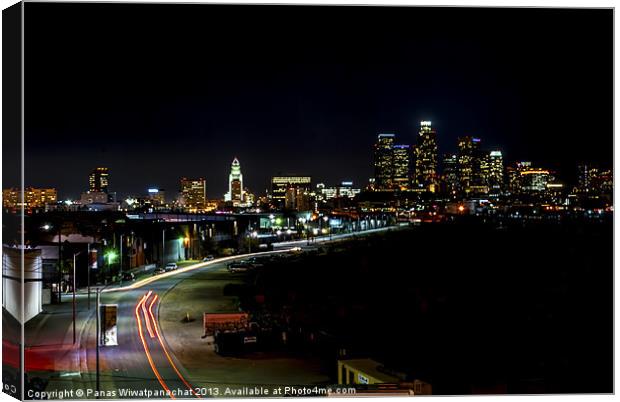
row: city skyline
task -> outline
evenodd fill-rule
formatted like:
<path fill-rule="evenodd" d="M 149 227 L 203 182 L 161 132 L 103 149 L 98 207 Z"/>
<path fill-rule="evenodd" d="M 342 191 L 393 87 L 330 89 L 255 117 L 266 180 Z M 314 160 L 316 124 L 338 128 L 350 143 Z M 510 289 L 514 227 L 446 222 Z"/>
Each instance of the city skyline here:
<path fill-rule="evenodd" d="M 195 177 L 205 181 L 207 199 L 225 199 L 228 194 L 230 177 L 225 172 L 230 172 L 230 160 L 227 167 L 222 167 L 220 173 L 227 176 L 225 190 L 214 189 L 210 184 L 212 180 L 216 182 L 220 181 L 214 173 L 209 175 L 198 172 L 184 174 L 171 181 L 169 186 L 158 185 L 157 180 L 153 183 L 146 183 L 142 186 L 121 191 L 115 186 L 114 179 L 109 191 L 121 199 L 134 196 L 147 196 L 149 189 L 157 188 L 166 190 L 167 197 L 175 200 L 182 191 L 182 180 L 186 177 Z M 365 188 L 371 179 L 376 179 L 376 171 L 373 172 L 374 161 L 372 148 L 374 144 L 369 144 L 369 176 L 364 180 L 351 180 L 352 177 L 335 174 L 333 180 L 321 180 L 310 172 L 288 171 L 280 170 L 260 179 L 266 183 L 263 189 L 246 186 L 242 188 L 247 189 L 260 196 L 271 193 L 271 178 L 280 175 L 306 175 L 312 177 L 313 186 L 323 184 L 336 186 L 343 181 L 351 181 L 359 188 Z M 573 166 L 570 172 L 553 169 L 558 164 L 548 161 L 544 167 L 554 172 L 559 179 L 569 186 L 577 185 L 578 179 L 578 165 L 583 164 L 603 169 L 612 169 L 611 165 L 578 159 Z M 415 151 L 418 140 L 414 137 L 412 142 L 403 141 L 396 133 L 380 133 L 375 135 L 375 140 L 384 136 L 391 136 L 394 148 L 402 148 L 407 147 L 407 152 L 411 152 L 410 159 L 409 177 L 412 185 L 416 180 Z M 541 165 L 530 158 L 524 157 L 511 159 L 507 159 L 505 150 L 485 144 L 484 138 L 469 136 L 457 138 L 473 138 L 481 144 L 482 150 L 490 152 L 501 152 L 503 160 L 503 175 L 507 175 L 506 168 L 523 161 L 531 162 L 536 166 Z M 68 191 L 52 184 L 45 186 L 27 183 L 26 187 L 55 188 L 58 192 L 58 201 L 79 199 L 81 194 L 89 190 L 89 186 L 84 186 L 84 178 L 81 178 L 80 183 L 82 187 L 77 189 L 75 196 L 71 195 L 67 196 Z M 458 146 L 455 151 L 445 152 L 442 148 L 437 147 L 437 170 L 439 177 L 447 173 L 444 157 L 452 155 L 459 155 Z M 98 169 L 106 169 L 106 186 L 109 167 L 103 167 L 93 165 L 86 175 L 90 186 L 92 176 Z M 420 122 L 421 126 L 433 124 L 433 130 L 435 130 L 435 123 L 424 120 Z M 235 163 L 241 163 L 241 159 L 235 156 L 230 159 Z M 18 187 L 4 185 L 5 188 Z"/>
<path fill-rule="evenodd" d="M 419 120 L 434 121 L 440 153 L 456 152 L 456 137 L 470 135 L 482 138 L 486 146 L 503 150 L 506 163 L 523 159 L 561 172 L 567 182 L 575 177 L 574 167 L 580 160 L 611 166 L 612 150 L 611 70 L 601 70 L 611 56 L 606 13 L 595 10 L 552 10 L 452 9 L 414 8 L 405 13 L 389 8 L 356 8 L 356 19 L 349 18 L 350 8 L 288 7 L 265 7 L 246 12 L 231 6 L 193 6 L 153 12 L 153 19 L 135 24 L 139 13 L 133 5 L 116 5 L 108 8 L 35 4 L 28 9 L 37 31 L 25 30 L 29 45 L 26 93 L 26 182 L 33 186 L 58 186 L 62 197 L 76 197 L 82 190 L 82 177 L 69 173 L 106 165 L 114 176 L 114 190 L 122 194 L 149 187 L 175 189 L 179 176 L 206 176 L 209 197 L 218 196 L 227 190 L 226 167 L 235 155 L 243 162 L 246 186 L 259 195 L 269 186 L 268 177 L 280 173 L 310 174 L 319 181 L 335 183 L 346 178 L 362 185 L 372 174 L 370 145 L 378 132 L 395 132 L 403 144 L 415 144 Z M 251 38 L 220 24 L 230 16 L 254 34 Z M 307 17 L 323 20 L 321 33 L 306 24 Z M 155 28 L 168 19 L 175 22 L 164 36 Z M 116 29 L 110 34 L 98 21 L 113 21 Z M 148 40 L 132 41 L 142 31 L 154 33 Z M 60 62 L 49 66 L 50 50 Z M 83 33 L 78 39 L 72 35 L 76 29 Z M 521 32 L 524 18 L 529 31 Z M 201 51 L 206 42 L 210 51 Z"/>
<path fill-rule="evenodd" d="M 584 394 L 613 394 L 614 158 L 613 67 L 614 8 L 348 6 L 107 3 L 62 3 L 20 2 L 3 11 L 5 106 L 3 110 L 3 393 L 22 399 L 112 399 L 166 397 L 337 397 Z"/>

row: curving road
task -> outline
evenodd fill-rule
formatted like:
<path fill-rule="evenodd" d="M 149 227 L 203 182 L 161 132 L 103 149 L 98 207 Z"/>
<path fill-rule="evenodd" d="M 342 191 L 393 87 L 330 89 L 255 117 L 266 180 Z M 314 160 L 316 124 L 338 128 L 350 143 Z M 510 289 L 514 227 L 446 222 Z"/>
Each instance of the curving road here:
<path fill-rule="evenodd" d="M 144 398 L 149 397 L 191 398 L 200 396 L 193 391 L 194 385 L 187 380 L 188 374 L 179 363 L 165 341 L 157 319 L 160 300 L 167 290 L 200 271 L 222 269 L 228 262 L 249 257 L 246 255 L 226 258 L 210 262 L 181 266 L 178 270 L 144 279 L 123 287 L 103 290 L 101 294 L 101 304 L 114 304 L 118 305 L 117 326 L 118 346 L 100 347 L 100 397 Z M 96 327 L 94 313 L 84 327 L 81 338 L 81 366 L 85 389 L 96 390 L 96 356 L 95 339 Z M 288 252 L 288 250 L 251 254 L 260 255 Z M 97 396 L 85 394 L 87 398 Z"/>
<path fill-rule="evenodd" d="M 105 289 L 101 294 L 101 304 L 117 304 L 117 331 L 118 346 L 100 347 L 100 390 L 99 397 L 108 399 L 119 398 L 189 398 L 200 397 L 193 391 L 194 385 L 188 381 L 189 375 L 176 358 L 164 338 L 157 318 L 160 300 L 168 290 L 199 272 L 223 269 L 227 262 L 256 256 L 291 252 L 291 247 L 304 248 L 306 241 L 279 243 L 277 250 L 224 258 L 213 261 L 200 263 L 181 263 L 178 270 L 145 278 L 125 286 Z M 96 350 L 95 336 L 96 332 L 95 315 L 91 315 L 82 328 L 80 336 L 80 366 L 81 386 L 85 393 L 83 397 L 93 400 L 96 396 Z M 312 242 L 310 246 L 351 236 L 368 234 L 393 229 L 388 227 L 350 234 L 322 238 Z"/>

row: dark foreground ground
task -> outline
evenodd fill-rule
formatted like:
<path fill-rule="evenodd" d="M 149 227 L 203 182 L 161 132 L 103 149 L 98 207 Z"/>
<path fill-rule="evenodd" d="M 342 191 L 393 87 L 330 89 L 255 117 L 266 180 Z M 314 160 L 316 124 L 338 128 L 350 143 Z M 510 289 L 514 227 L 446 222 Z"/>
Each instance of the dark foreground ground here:
<path fill-rule="evenodd" d="M 510 224 L 472 220 L 423 226 L 332 247 L 324 252 L 267 265 L 248 278 L 250 286 L 242 292 L 242 307 L 290 328 L 300 339 L 290 338 L 291 351 L 311 348 L 325 360 L 324 371 L 336 379 L 335 360 L 340 352 L 349 357 L 372 357 L 394 369 L 433 383 L 433 394 L 523 393 L 613 393 L 613 222 L 520 223 Z"/>

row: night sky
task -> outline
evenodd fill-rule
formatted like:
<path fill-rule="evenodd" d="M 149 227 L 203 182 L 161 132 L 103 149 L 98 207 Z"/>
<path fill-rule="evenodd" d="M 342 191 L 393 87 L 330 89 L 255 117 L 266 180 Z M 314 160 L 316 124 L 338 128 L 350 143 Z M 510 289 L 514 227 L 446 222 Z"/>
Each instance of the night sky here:
<path fill-rule="evenodd" d="M 481 137 L 484 146 L 501 148 L 507 162 L 526 160 L 560 170 L 564 179 L 572 180 L 577 161 L 592 161 L 611 168 L 613 155 L 613 15 L 611 10 L 477 9 L 370 7 L 66 4 L 25 3 L 25 84 L 26 186 L 56 186 L 61 198 L 74 198 L 87 189 L 89 170 L 98 165 L 110 167 L 110 190 L 123 195 L 145 193 L 148 187 L 162 187 L 172 196 L 177 192 L 179 176 L 206 177 L 209 198 L 223 197 L 233 156 L 240 159 L 246 185 L 257 194 L 264 194 L 271 176 L 280 172 L 313 175 L 313 181 L 334 184 L 349 178 L 362 187 L 372 175 L 372 145 L 378 132 L 395 132 L 400 143 L 414 143 L 420 120 L 431 120 L 438 133 L 439 154 L 456 150 L 456 137 L 469 134 Z"/>

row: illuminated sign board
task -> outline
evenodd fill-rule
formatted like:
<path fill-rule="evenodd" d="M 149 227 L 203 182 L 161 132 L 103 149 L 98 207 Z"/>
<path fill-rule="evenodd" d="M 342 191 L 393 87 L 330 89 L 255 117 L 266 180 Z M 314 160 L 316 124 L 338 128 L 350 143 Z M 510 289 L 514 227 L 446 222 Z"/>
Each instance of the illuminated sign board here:
<path fill-rule="evenodd" d="M 148 193 L 154 194 L 152 193 L 158 193 L 159 191 L 159 189 L 154 188 L 150 188 L 149 190 L 148 188 Z"/>
<path fill-rule="evenodd" d="M 287 176 L 285 177 L 273 177 L 272 179 L 272 183 L 275 184 L 306 184 L 311 183 L 311 177 L 307 176 Z"/>
<path fill-rule="evenodd" d="M 88 262 L 89 268 L 97 270 L 98 268 L 98 257 L 97 250 L 95 249 L 91 249 L 88 258 Z"/>
<path fill-rule="evenodd" d="M 117 320 L 118 304 L 104 304 L 100 306 L 100 311 L 99 311 L 101 323 L 100 344 L 102 346 L 114 346 L 118 345 L 117 334 Z"/>

